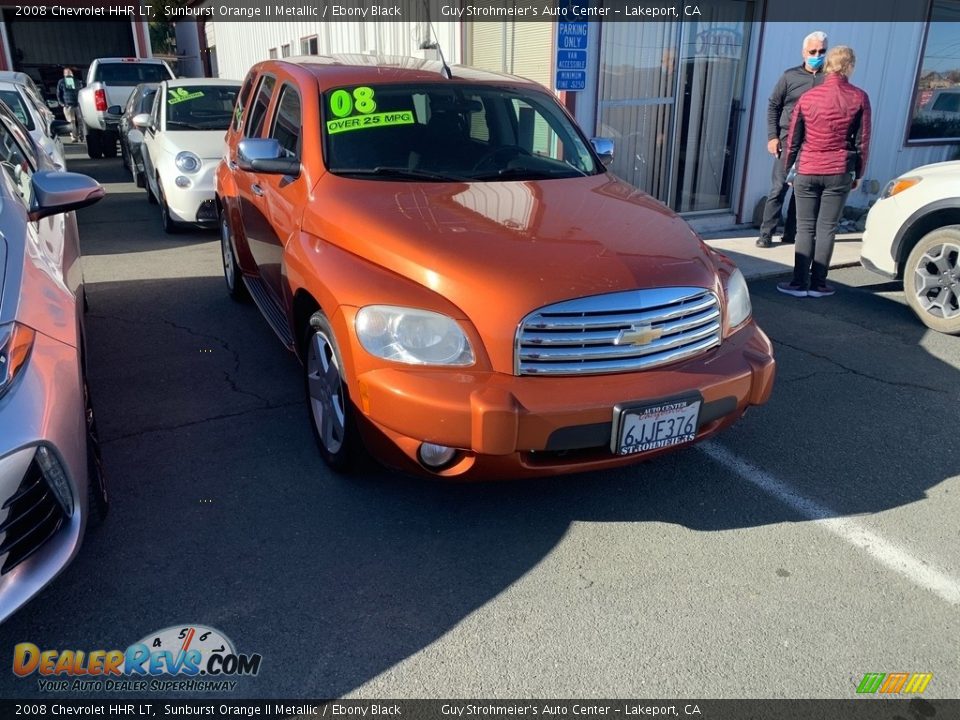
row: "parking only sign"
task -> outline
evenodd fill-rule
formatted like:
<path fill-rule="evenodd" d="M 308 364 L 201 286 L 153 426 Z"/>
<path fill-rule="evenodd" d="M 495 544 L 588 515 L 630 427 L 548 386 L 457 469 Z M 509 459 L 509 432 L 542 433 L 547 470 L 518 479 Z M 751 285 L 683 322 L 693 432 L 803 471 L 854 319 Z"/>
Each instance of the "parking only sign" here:
<path fill-rule="evenodd" d="M 584 90 L 586 86 L 588 21 L 573 21 L 559 20 L 557 30 L 557 41 L 555 71 L 555 90 L 574 91 Z"/>

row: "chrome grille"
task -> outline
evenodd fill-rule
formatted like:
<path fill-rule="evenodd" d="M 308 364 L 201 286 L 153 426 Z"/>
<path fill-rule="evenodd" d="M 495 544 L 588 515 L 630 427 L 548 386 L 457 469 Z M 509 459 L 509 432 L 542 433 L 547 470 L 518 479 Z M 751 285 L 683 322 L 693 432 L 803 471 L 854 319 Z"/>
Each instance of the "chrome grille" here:
<path fill-rule="evenodd" d="M 544 307 L 527 316 L 519 326 L 516 343 L 515 370 L 518 375 L 573 375 L 616 373 L 644 370 L 693 357 L 719 345 L 721 341 L 722 327 L 720 306 L 716 294 L 703 288 L 678 287 L 629 291 L 572 300 Z"/>

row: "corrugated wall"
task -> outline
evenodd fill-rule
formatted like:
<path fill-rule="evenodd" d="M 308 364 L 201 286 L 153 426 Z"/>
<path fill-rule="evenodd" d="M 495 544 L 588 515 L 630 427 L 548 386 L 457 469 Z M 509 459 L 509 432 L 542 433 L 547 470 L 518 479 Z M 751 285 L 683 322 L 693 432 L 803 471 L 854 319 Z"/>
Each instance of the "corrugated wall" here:
<path fill-rule="evenodd" d="M 420 46 L 424 41 L 434 39 L 427 24 L 420 22 L 344 22 L 274 22 L 264 23 L 230 22 L 212 23 L 216 41 L 216 51 L 220 77 L 243 79 L 251 66 L 257 62 L 267 59 L 271 48 L 279 50 L 285 44 L 290 44 L 292 55 L 299 55 L 301 39 L 317 35 L 319 54 L 344 53 L 378 53 L 433 58 L 433 51 L 420 50 Z M 460 62 L 461 55 L 459 22 L 434 22 L 434 26 L 446 59 L 451 64 Z"/>

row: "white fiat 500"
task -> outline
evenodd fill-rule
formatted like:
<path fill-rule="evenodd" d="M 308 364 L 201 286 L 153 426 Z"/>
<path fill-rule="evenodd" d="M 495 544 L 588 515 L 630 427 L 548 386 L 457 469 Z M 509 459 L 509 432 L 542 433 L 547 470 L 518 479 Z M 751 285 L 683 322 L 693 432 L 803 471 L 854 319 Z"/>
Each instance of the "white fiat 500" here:
<path fill-rule="evenodd" d="M 229 125 L 240 85 L 238 81 L 203 78 L 170 80 L 160 84 L 151 112 L 134 116 L 134 125 L 143 129 L 144 138 L 140 150 L 142 155 L 148 201 L 159 204 L 164 231 L 171 233 L 184 224 L 215 227 L 218 219 L 215 203 L 215 170 L 223 155 L 225 132 Z"/>

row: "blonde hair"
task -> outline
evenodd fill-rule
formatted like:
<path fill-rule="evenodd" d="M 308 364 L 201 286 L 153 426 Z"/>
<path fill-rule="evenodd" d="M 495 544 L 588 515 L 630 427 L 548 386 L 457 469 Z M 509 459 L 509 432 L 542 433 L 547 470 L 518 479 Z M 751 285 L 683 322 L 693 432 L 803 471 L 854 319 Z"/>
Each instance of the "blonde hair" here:
<path fill-rule="evenodd" d="M 841 73 L 848 77 L 852 74 L 855 66 L 856 58 L 853 50 L 847 46 L 836 46 L 828 51 L 825 62 L 825 73 Z"/>

